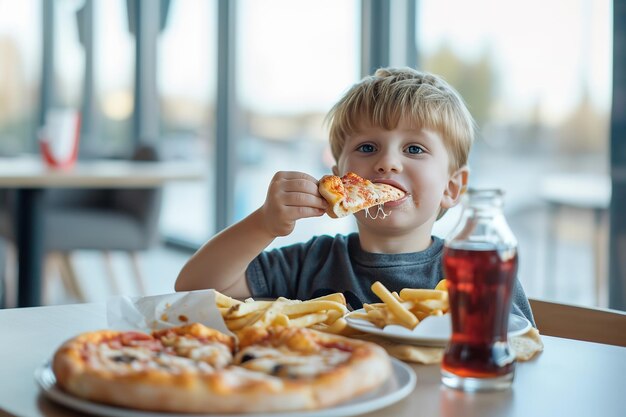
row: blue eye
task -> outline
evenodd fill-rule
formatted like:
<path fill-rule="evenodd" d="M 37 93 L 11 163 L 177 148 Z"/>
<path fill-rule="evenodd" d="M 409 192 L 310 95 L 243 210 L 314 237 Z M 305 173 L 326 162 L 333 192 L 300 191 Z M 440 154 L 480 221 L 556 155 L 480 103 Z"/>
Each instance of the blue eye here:
<path fill-rule="evenodd" d="M 375 150 L 374 146 L 370 144 L 363 144 L 358 147 L 357 150 L 361 152 L 368 153 L 374 152 Z"/>
<path fill-rule="evenodd" d="M 413 145 L 411 145 L 406 149 L 408 153 L 413 154 L 419 154 L 423 152 L 423 148 L 419 147 L 421 146 Z"/>

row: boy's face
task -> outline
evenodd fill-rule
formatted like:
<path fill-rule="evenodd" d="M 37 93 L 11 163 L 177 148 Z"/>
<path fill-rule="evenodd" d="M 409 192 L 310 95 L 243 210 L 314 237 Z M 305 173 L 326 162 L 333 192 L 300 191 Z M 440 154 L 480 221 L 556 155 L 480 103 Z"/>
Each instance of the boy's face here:
<path fill-rule="evenodd" d="M 450 174 L 450 157 L 440 134 L 434 130 L 413 128 L 401 119 L 395 129 L 387 130 L 377 127 L 364 127 L 357 133 L 347 139 L 337 164 L 333 169 L 336 175 L 342 175 L 351 171 L 374 182 L 386 182 L 405 191 L 408 195 L 401 200 L 385 204 L 384 211 L 392 214 L 384 219 L 366 217 L 364 210 L 356 214 L 360 227 L 370 228 L 374 233 L 402 232 L 414 230 L 422 230 L 424 235 L 429 237 L 434 223 L 441 208 L 450 208 L 456 204 L 460 196 L 463 183 L 467 178 L 466 168 Z M 376 209 L 372 208 L 369 213 L 375 215 Z"/>

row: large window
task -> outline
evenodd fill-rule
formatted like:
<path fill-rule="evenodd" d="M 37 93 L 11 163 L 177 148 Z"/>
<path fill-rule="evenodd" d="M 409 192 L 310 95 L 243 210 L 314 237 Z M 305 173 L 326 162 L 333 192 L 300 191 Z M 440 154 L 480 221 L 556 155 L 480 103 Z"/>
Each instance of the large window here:
<path fill-rule="evenodd" d="M 334 163 L 329 153 L 327 131 L 322 122 L 326 113 L 346 89 L 359 79 L 360 57 L 360 11 L 359 2 L 352 0 L 311 0 L 307 1 L 273 0 L 262 1 L 246 0 L 239 3 L 237 25 L 237 71 L 238 100 L 244 128 L 236 149 L 237 168 L 235 196 L 236 220 L 241 219 L 263 204 L 269 183 L 276 171 L 302 171 L 316 177 L 329 173 Z M 275 241 L 274 246 L 296 241 L 303 241 L 316 234 L 349 232 L 356 229 L 352 219 L 336 220 L 320 219 L 300 220 L 293 234 Z"/>
<path fill-rule="evenodd" d="M 62 0 L 54 2 L 54 37 L 55 41 L 54 48 L 53 80 L 55 95 L 54 107 L 81 109 L 83 93 L 85 61 L 84 50 L 80 42 L 77 20 L 77 12 L 82 7 L 83 1 Z"/>
<path fill-rule="evenodd" d="M 594 208 L 605 212 L 608 204 L 608 127 L 610 111 L 612 18 L 610 0 L 584 0 L 576 2 L 561 0 L 510 2 L 447 0 L 421 0 L 418 15 L 418 48 L 423 68 L 441 74 L 460 90 L 478 123 L 478 136 L 470 158 L 470 185 L 481 187 L 499 187 L 506 191 L 507 216 L 520 242 L 520 277 L 528 293 L 574 303 L 595 304 L 593 276 L 599 273 L 596 263 L 603 263 L 604 259 L 597 259 L 597 229 L 605 226 L 594 215 Z M 569 192 L 574 203 L 570 205 L 552 204 Z M 596 203 L 605 207 L 591 207 Z"/>
<path fill-rule="evenodd" d="M 41 2 L 37 0 L 26 0 L 15 2 L 8 0 L 0 0 L 0 154 L 10 155 L 28 151 L 34 146 L 38 120 L 41 68 L 42 11 Z"/>
<path fill-rule="evenodd" d="M 217 2 L 201 0 L 178 0 L 171 2 L 165 27 L 160 36 L 158 47 L 158 87 L 160 99 L 161 143 L 162 157 L 166 159 L 181 159 L 201 163 L 206 166 L 207 178 L 205 182 L 180 183 L 168 185 L 165 191 L 163 213 L 161 221 L 163 233 L 172 238 L 199 243 L 205 242 L 214 232 L 213 220 L 215 211 L 214 196 L 215 192 L 214 173 L 216 84 L 217 70 Z"/>
<path fill-rule="evenodd" d="M 135 53 L 135 40 L 129 29 L 129 21 L 127 4 L 126 0 L 94 0 L 94 82 L 96 109 L 94 143 L 91 143 L 100 155 L 130 155 L 134 141 L 132 134 L 132 120 L 134 105 L 133 89 L 134 85 Z"/>

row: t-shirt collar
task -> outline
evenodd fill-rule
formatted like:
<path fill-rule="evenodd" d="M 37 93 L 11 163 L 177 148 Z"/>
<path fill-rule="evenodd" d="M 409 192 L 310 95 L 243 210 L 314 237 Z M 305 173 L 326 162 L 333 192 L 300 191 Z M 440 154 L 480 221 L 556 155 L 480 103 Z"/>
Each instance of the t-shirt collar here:
<path fill-rule="evenodd" d="M 415 265 L 431 262 L 433 258 L 440 255 L 443 249 L 443 239 L 432 235 L 432 243 L 426 250 L 419 252 L 403 253 L 395 254 L 373 253 L 362 250 L 360 243 L 358 233 L 353 233 L 348 236 L 348 247 L 351 259 L 362 266 L 371 267 L 383 267 L 396 266 L 400 267 L 404 266 Z"/>

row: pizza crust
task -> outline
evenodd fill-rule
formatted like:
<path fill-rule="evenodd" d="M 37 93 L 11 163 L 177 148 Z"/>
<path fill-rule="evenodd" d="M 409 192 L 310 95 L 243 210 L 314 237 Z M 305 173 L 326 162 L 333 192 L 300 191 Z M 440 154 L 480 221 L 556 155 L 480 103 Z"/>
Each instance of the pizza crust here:
<path fill-rule="evenodd" d="M 154 366 L 141 368 L 134 372 L 122 372 L 95 359 L 95 352 L 103 351 L 108 354 L 108 345 L 117 346 L 116 341 L 130 332 L 98 331 L 80 335 L 63 344 L 54 355 L 52 368 L 60 387 L 71 394 L 93 401 L 141 410 L 186 413 L 232 413 L 310 410 L 326 407 L 351 398 L 381 385 L 391 374 L 391 362 L 383 348 L 371 343 L 323 333 L 308 329 L 284 328 L 254 329 L 242 332 L 241 349 L 280 349 L 305 363 L 315 354 L 339 355 L 349 353 L 348 359 L 316 375 L 300 378 L 294 375 L 283 377 L 247 369 L 244 363 L 235 363 L 235 347 L 230 337 L 198 324 L 152 333 L 157 338 L 176 347 L 175 337 L 183 337 L 185 344 L 197 339 L 207 343 L 221 343 L 232 351 L 231 364 L 210 372 L 200 372 L 195 368 L 182 369 Z M 139 337 L 139 343 L 154 348 L 159 344 L 131 333 L 131 338 Z"/>
<path fill-rule="evenodd" d="M 340 203 L 345 197 L 345 190 L 341 178 L 337 176 L 328 175 L 321 178 L 319 182 L 319 191 L 321 195 L 329 204 L 327 210 L 327 214 L 331 217 L 336 218 L 343 217 L 349 214 Z"/>
<path fill-rule="evenodd" d="M 337 218 L 343 217 L 371 207 L 400 199 L 406 195 L 405 192 L 388 184 L 380 183 L 375 183 L 363 178 L 352 172 L 349 172 L 342 177 L 331 175 L 324 176 L 319 180 L 318 189 L 321 195 L 329 204 L 327 213 L 330 217 Z"/>

